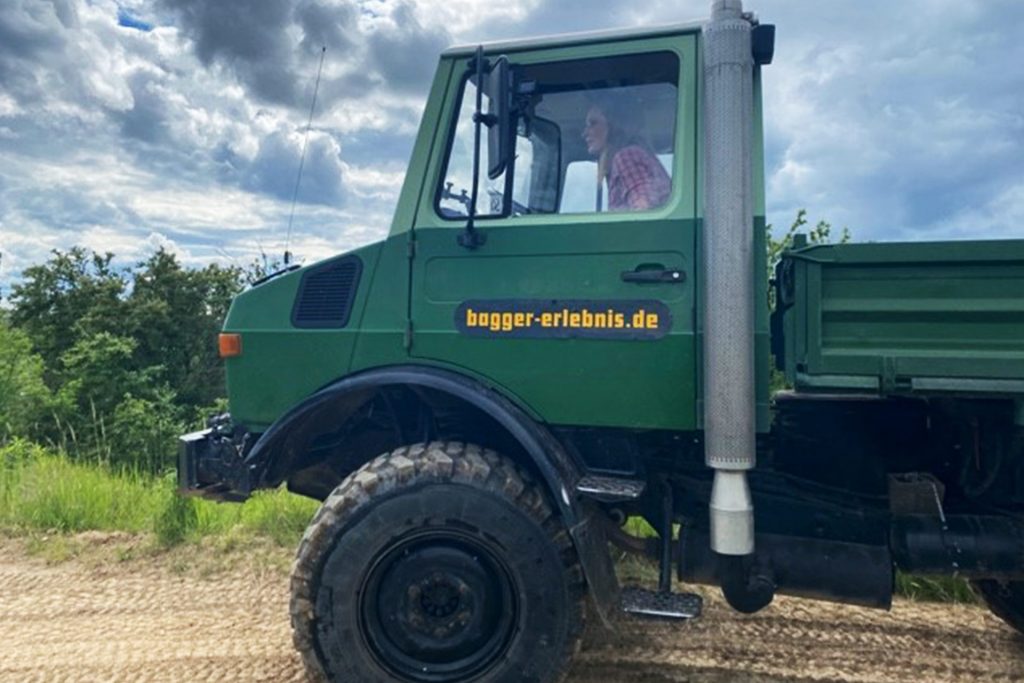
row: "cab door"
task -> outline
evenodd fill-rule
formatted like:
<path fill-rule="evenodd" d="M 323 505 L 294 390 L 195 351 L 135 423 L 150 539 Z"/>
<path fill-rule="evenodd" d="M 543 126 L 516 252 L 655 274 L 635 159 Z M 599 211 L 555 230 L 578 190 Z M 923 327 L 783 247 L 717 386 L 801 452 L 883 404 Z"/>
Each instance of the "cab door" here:
<path fill-rule="evenodd" d="M 414 223 L 410 312 L 412 331 L 410 355 L 422 361 L 454 367 L 490 382 L 551 424 L 689 430 L 697 427 L 696 279 L 696 35 L 688 35 L 507 54 L 517 76 L 523 114 L 519 121 L 514 162 L 499 179 L 490 180 L 482 171 L 475 224 L 484 243 L 470 249 L 460 243 L 472 188 L 472 117 L 476 87 L 468 75 L 472 54 L 457 55 L 448 97 Z M 650 206 L 634 210 L 623 206 L 622 174 L 598 176 L 602 162 L 584 128 L 595 107 L 606 107 L 631 137 L 617 136 L 614 149 L 647 166 L 660 163 L 671 187 Z M 488 168 L 485 142 L 480 167 Z M 605 155 L 605 170 L 617 158 Z"/>

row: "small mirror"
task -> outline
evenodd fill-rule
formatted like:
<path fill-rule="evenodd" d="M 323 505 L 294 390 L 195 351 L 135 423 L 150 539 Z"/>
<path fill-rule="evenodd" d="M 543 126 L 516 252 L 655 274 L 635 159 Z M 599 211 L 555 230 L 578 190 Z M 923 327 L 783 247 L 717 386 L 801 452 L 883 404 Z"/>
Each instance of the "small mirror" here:
<path fill-rule="evenodd" d="M 494 61 L 485 80 L 485 92 L 489 98 L 488 111 L 488 177 L 493 180 L 499 177 L 505 170 L 511 157 L 511 115 L 513 90 L 508 59 L 502 55 Z"/>

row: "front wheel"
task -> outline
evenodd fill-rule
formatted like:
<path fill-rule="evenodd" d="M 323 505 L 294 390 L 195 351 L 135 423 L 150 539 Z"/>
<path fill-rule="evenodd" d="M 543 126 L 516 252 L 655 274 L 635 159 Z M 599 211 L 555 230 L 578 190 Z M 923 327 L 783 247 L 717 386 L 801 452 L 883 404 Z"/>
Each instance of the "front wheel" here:
<path fill-rule="evenodd" d="M 348 477 L 325 501 L 302 539 L 293 572 L 291 614 L 295 642 L 313 679 L 336 681 L 447 683 L 535 681 L 545 683 L 561 680 L 579 643 L 583 626 L 583 581 L 575 549 L 541 489 L 509 460 L 477 446 L 455 443 L 431 443 L 404 447 L 375 459 Z"/>

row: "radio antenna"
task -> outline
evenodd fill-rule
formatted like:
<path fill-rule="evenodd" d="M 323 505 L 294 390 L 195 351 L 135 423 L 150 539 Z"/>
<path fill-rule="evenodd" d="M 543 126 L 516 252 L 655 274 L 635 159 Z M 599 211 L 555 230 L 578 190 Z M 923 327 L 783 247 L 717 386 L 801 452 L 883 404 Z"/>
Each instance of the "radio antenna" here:
<path fill-rule="evenodd" d="M 291 256 L 289 251 L 290 239 L 298 194 L 311 127 L 313 118 L 326 50 L 326 45 L 322 48 L 310 111 L 304 138 L 303 144 L 291 205 L 284 254 L 284 263 L 286 267 L 290 264 Z"/>

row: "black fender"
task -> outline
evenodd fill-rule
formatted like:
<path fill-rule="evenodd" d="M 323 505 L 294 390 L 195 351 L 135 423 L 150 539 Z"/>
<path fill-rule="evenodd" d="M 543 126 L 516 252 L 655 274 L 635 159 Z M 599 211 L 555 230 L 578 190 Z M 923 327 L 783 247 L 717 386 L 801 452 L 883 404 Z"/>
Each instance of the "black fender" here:
<path fill-rule="evenodd" d="M 274 466 L 277 458 L 288 452 L 289 434 L 330 403 L 335 410 L 350 405 L 354 411 L 379 389 L 389 386 L 406 386 L 427 388 L 447 393 L 472 405 L 496 421 L 518 442 L 543 480 L 574 542 L 594 602 L 603 621 L 611 626 L 611 615 L 618 606 L 619 591 L 599 510 L 575 494 L 576 483 L 583 477 L 581 470 L 546 426 L 534 419 L 515 403 L 497 390 L 477 380 L 446 369 L 416 365 L 400 365 L 373 369 L 350 375 L 322 388 L 284 414 L 262 434 L 244 458 L 257 488 L 277 486 L 286 475 Z"/>

